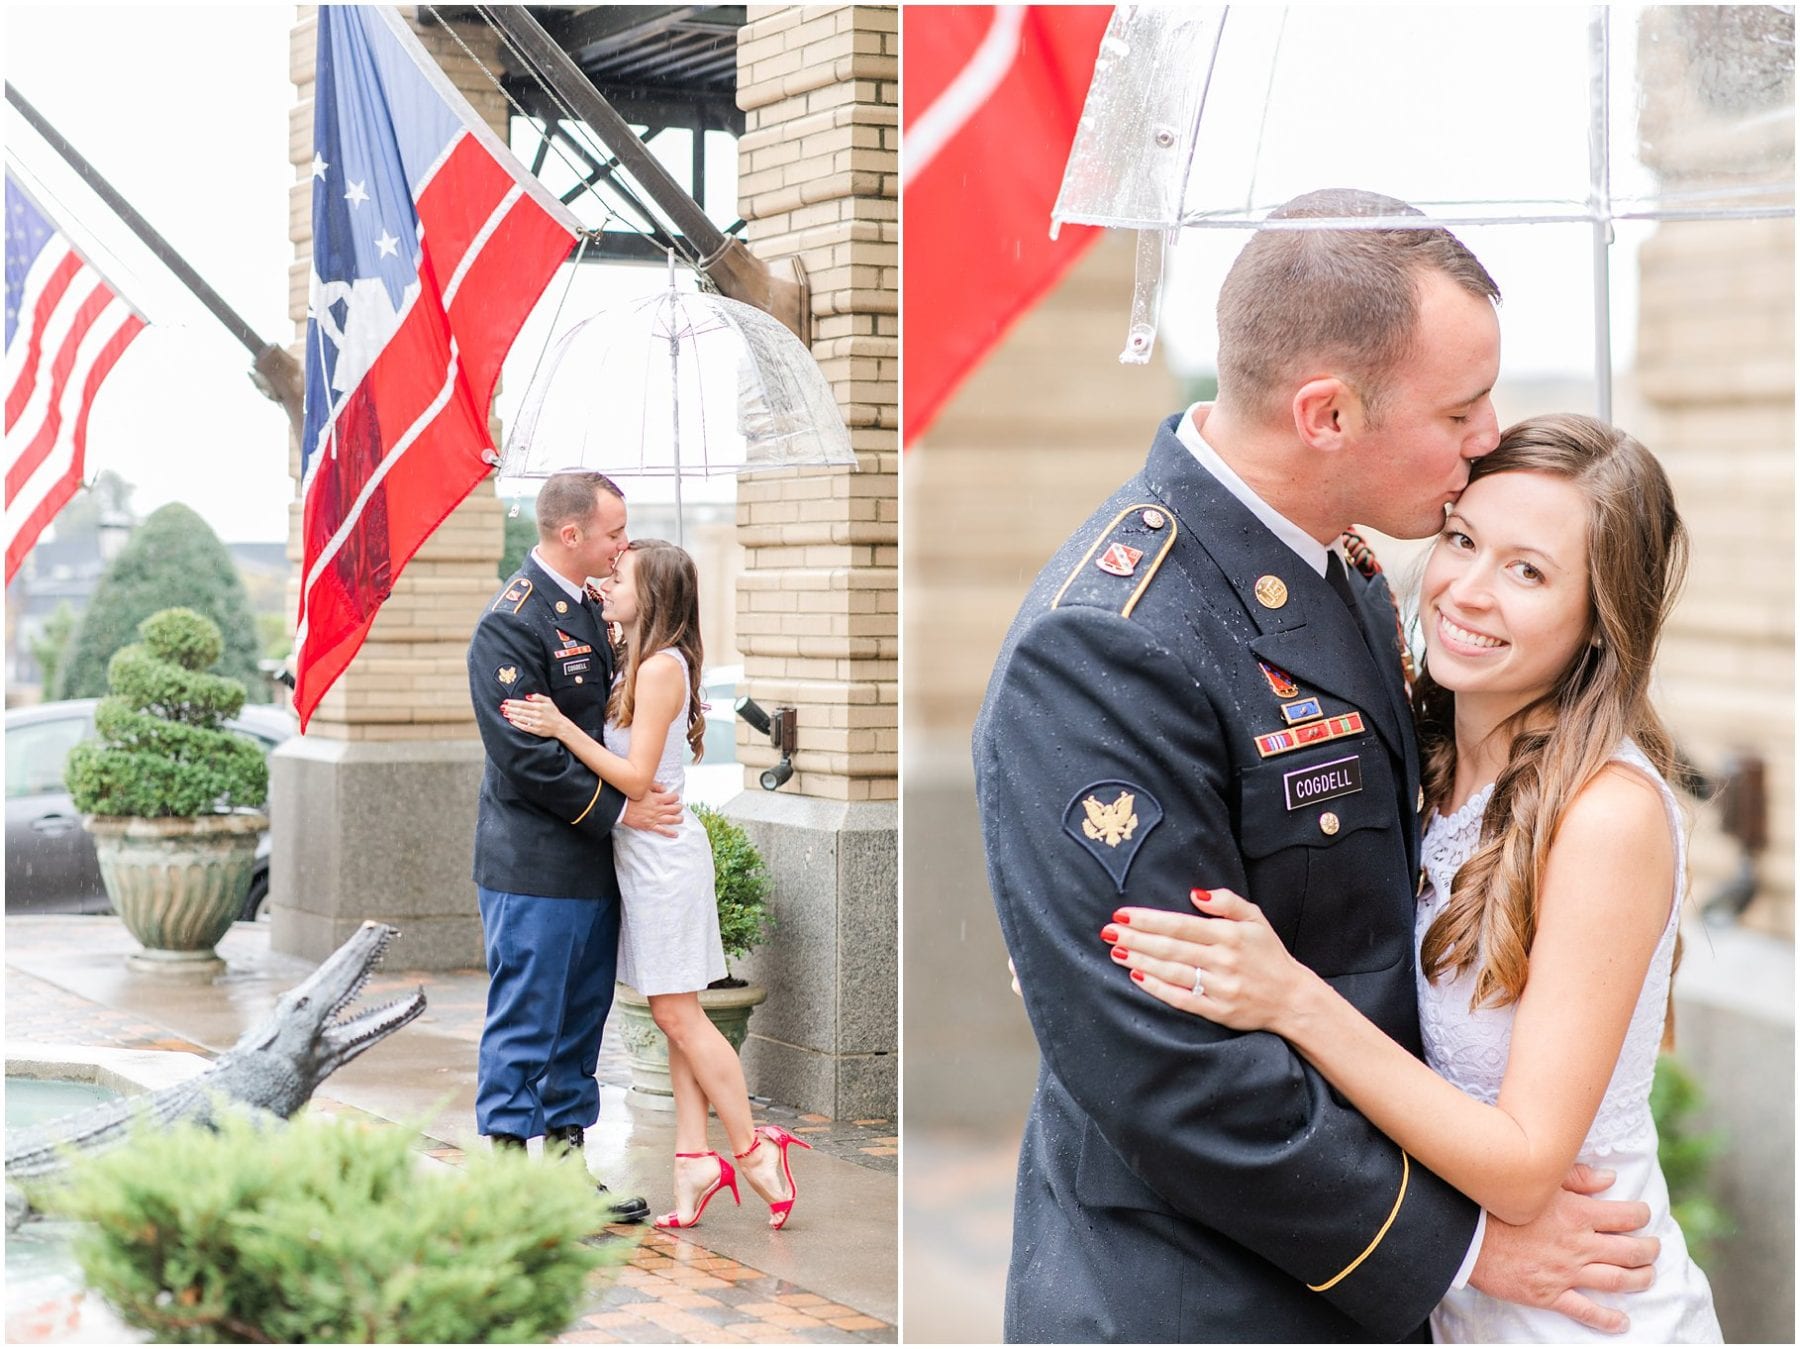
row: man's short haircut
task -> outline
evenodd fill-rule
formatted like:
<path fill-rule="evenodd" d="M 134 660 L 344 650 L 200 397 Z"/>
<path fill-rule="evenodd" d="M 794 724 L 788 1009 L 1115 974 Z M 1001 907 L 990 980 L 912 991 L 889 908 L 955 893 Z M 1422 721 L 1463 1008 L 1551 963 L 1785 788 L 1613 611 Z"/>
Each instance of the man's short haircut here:
<path fill-rule="evenodd" d="M 564 524 L 585 525 L 595 513 L 597 490 L 603 490 L 622 501 L 625 495 L 614 481 L 599 472 L 587 470 L 566 470 L 555 473 L 545 480 L 536 500 L 536 516 L 540 541 L 553 543 Z"/>
<path fill-rule="evenodd" d="M 1311 229 L 1262 229 L 1254 233 L 1225 278 L 1218 305 L 1220 399 L 1246 415 L 1272 418 L 1302 378 L 1324 366 L 1349 382 L 1373 417 L 1378 417 L 1388 378 L 1410 353 L 1417 328 L 1421 274 L 1437 270 L 1470 294 L 1498 303 L 1499 288 L 1475 256 L 1449 230 L 1435 226 L 1419 228 Z M 1268 219 L 1343 218 L 1424 214 L 1403 201 L 1359 189 L 1335 188 L 1309 192 L 1277 208 Z"/>

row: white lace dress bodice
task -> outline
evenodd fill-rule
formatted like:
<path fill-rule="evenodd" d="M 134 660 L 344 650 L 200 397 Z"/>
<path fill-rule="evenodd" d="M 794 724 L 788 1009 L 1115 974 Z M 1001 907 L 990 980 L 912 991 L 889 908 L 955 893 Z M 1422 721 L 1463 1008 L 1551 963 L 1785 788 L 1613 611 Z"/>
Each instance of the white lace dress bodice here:
<path fill-rule="evenodd" d="M 1617 1180 L 1602 1198 L 1643 1200 L 1653 1212 L 1649 1231 L 1663 1241 L 1652 1288 L 1642 1293 L 1589 1295 L 1625 1311 L 1631 1322 L 1628 1341 L 1673 1343 L 1720 1342 L 1721 1336 L 1705 1276 L 1694 1264 L 1671 1214 L 1667 1190 L 1657 1159 L 1657 1137 L 1649 1105 L 1650 1090 L 1662 1038 L 1685 875 L 1685 831 L 1675 796 L 1637 747 L 1627 742 L 1614 757 L 1653 780 L 1663 800 L 1675 844 L 1675 883 L 1669 915 L 1638 998 L 1614 1071 L 1577 1160 L 1617 1171 Z M 1497 1101 L 1508 1061 L 1515 1008 L 1470 1008 L 1474 972 L 1432 985 L 1420 971 L 1416 976 L 1424 1054 L 1432 1069 L 1467 1094 L 1491 1105 Z M 1440 1343 L 1615 1341 L 1619 1338 L 1589 1331 L 1561 1315 L 1494 1299 L 1470 1287 L 1448 1293 L 1432 1316 L 1433 1338 Z M 1449 816 L 1431 816 L 1422 844 L 1426 879 L 1416 917 L 1415 950 L 1443 908 L 1458 870 L 1479 845 L 1483 815 L 1494 790 L 1490 783 Z"/>
<path fill-rule="evenodd" d="M 617 978 L 647 995 L 696 991 L 727 974 L 719 932 L 712 851 L 704 825 L 685 805 L 675 838 L 622 826 L 613 830 L 613 854 L 621 891 L 621 924 Z M 683 794 L 688 753 L 685 718 L 670 727 L 654 780 L 668 790 Z M 617 755 L 629 757 L 632 730 L 606 723 L 604 746 Z M 673 657 L 681 666 L 685 681 L 688 667 L 681 651 L 671 648 L 647 658 Z"/>

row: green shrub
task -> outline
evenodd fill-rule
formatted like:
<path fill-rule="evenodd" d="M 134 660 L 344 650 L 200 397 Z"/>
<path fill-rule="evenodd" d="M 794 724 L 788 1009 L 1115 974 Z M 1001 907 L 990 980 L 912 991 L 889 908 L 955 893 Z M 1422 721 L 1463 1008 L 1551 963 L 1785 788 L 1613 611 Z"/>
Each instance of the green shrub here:
<path fill-rule="evenodd" d="M 242 709 L 246 688 L 236 680 L 203 671 L 219 659 L 223 642 L 216 623 L 188 609 L 168 609 L 149 616 L 138 626 L 143 643 L 119 649 L 108 664 L 112 693 L 95 708 L 96 738 L 82 741 L 70 753 L 66 777 L 75 808 L 85 813 L 139 817 L 194 816 L 239 806 L 260 807 L 267 799 L 267 767 L 261 748 L 248 738 L 220 729 L 221 723 Z"/>
<path fill-rule="evenodd" d="M 65 600 L 60 602 L 45 622 L 41 634 L 29 639 L 30 651 L 40 670 L 40 688 L 47 690 L 53 686 L 58 669 L 68 649 L 69 640 L 77 625 L 78 617 L 72 606 Z"/>
<path fill-rule="evenodd" d="M 47 699 L 98 697 L 106 692 L 108 664 L 116 651 L 131 642 L 139 624 L 151 613 L 174 606 L 187 607 L 212 619 L 221 628 L 224 646 L 219 673 L 243 682 L 255 701 L 266 701 L 257 665 L 259 637 L 245 589 L 227 550 L 204 520 L 184 504 L 170 503 L 151 514 L 133 533 L 105 570 L 66 647 L 55 681 L 47 686 Z"/>
<path fill-rule="evenodd" d="M 1690 1117 L 1705 1104 L 1698 1081 L 1672 1056 L 1659 1056 L 1649 1101 L 1658 1135 L 1658 1158 L 1670 1193 L 1671 1211 L 1696 1262 L 1705 1267 L 1711 1263 L 1716 1242 L 1733 1234 L 1734 1226 L 1728 1214 L 1710 1196 L 1707 1183 L 1712 1161 L 1724 1144 L 1718 1131 L 1696 1132 Z"/>
<path fill-rule="evenodd" d="M 767 938 L 775 923 L 765 901 L 772 885 L 765 861 L 745 831 L 713 808 L 698 804 L 690 807 L 706 828 L 712 850 L 715 870 L 715 887 L 721 939 L 726 956 L 742 958 Z"/>
<path fill-rule="evenodd" d="M 539 1342 L 554 1338 L 580 1312 L 590 1273 L 628 1258 L 630 1242 L 585 1243 L 609 1218 L 591 1186 L 571 1183 L 566 1170 L 509 1153 L 474 1152 L 455 1170 L 421 1163 L 405 1130 L 310 1116 L 273 1129 L 230 1114 L 217 1133 L 196 1126 L 140 1131 L 128 1147 L 80 1162 L 69 1184 L 40 1196 L 51 1212 L 91 1222 L 74 1247 L 87 1281 L 128 1321 L 164 1342 L 437 1343 Z"/>

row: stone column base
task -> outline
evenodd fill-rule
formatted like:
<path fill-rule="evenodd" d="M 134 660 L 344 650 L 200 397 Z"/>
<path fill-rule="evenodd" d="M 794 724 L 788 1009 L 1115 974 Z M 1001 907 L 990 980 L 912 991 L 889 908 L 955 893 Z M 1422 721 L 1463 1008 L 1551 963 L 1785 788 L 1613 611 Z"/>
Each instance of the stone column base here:
<path fill-rule="evenodd" d="M 1689 925 L 1683 958 L 1675 980 L 1675 1056 L 1700 1081 L 1706 1104 L 1692 1126 L 1723 1133 L 1724 1145 L 1711 1162 L 1707 1190 L 1735 1223 L 1736 1232 L 1716 1244 L 1708 1274 L 1726 1343 L 1789 1342 L 1794 1335 L 1795 1281 L 1793 1214 L 1795 1145 L 1794 1088 L 1794 948 L 1791 941 L 1736 927 L 1717 929 Z"/>
<path fill-rule="evenodd" d="M 271 864 L 271 946 L 277 951 L 322 961 L 368 919 L 390 924 L 402 932 L 384 961 L 393 970 L 480 968 L 484 962 L 482 932 L 472 874 L 472 848 L 484 754 L 480 741 L 340 741 L 307 736 L 290 739 L 271 756 L 270 813 L 274 849 Z"/>
<path fill-rule="evenodd" d="M 841 1119 L 896 1116 L 898 1092 L 897 945 L 898 806 L 896 802 L 846 802 L 755 791 L 734 797 L 724 812 L 746 830 L 767 861 L 774 883 L 771 902 L 778 922 L 771 940 L 745 959 L 732 962 L 732 974 L 767 987 L 769 996 L 754 1018 L 742 1055 L 750 1091 L 780 1103 Z"/>

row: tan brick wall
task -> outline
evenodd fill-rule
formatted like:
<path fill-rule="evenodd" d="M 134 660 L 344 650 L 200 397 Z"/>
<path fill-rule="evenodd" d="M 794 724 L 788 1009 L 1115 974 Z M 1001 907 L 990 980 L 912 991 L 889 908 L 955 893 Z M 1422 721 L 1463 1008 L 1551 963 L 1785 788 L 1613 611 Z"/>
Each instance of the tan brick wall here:
<path fill-rule="evenodd" d="M 1703 767 L 1716 771 L 1730 754 L 1752 752 L 1768 761 L 1770 843 L 1759 864 L 1760 888 L 1745 922 L 1762 930 L 1792 936 L 1794 877 L 1794 242 L 1792 221 L 1665 224 L 1643 247 L 1637 381 L 1650 410 L 1642 436 L 1667 468 L 1691 535 L 1692 559 L 1687 589 L 1667 629 L 1658 668 L 1659 701 L 1678 740 Z M 1692 886 L 1702 901 L 1737 870 L 1738 850 L 1718 829 L 1718 811 L 1699 811 L 1692 851 Z"/>
<path fill-rule="evenodd" d="M 504 508 L 489 484 L 481 485 L 443 522 L 404 569 L 359 652 L 318 707 L 308 728 L 311 735 L 346 740 L 473 739 L 475 734 L 465 663 L 468 639 L 483 606 L 496 591 Z M 297 332 L 289 351 L 303 362 L 310 254 L 313 81 L 317 35 L 316 6 L 299 6 L 290 38 L 290 77 L 297 91 L 290 117 L 289 154 L 296 178 L 290 192 L 289 232 L 296 251 L 290 270 L 290 315 Z M 505 99 L 436 22 L 419 22 L 416 6 L 401 6 L 423 42 L 480 114 L 504 137 L 506 116 Z M 297 612 L 302 570 L 302 505 L 297 499 L 291 507 L 288 555 L 292 568 L 288 592 L 289 614 Z M 498 37 L 483 24 L 459 26 L 464 43 L 492 70 L 498 66 Z M 299 487 L 299 447 L 290 436 L 290 472 Z"/>
<path fill-rule="evenodd" d="M 1157 422 L 1182 404 L 1178 382 L 1160 358 L 1145 367 L 1119 364 L 1133 286 L 1134 240 L 1111 232 L 1101 238 L 1043 301 L 1030 310 L 954 396 L 925 436 L 908 451 L 905 471 L 907 580 L 906 703 L 909 758 L 940 752 L 967 760 L 969 734 L 1003 636 L 1034 576 L 1074 528 L 1142 463 Z"/>
<path fill-rule="evenodd" d="M 740 478 L 737 528 L 747 567 L 738 588 L 737 635 L 751 695 L 766 707 L 789 703 L 799 708 L 795 779 L 785 790 L 840 800 L 895 799 L 898 769 L 898 15 L 892 6 L 753 7 L 739 37 L 739 105 L 746 113 L 746 133 L 739 143 L 739 201 L 752 251 L 766 261 L 797 257 L 811 286 L 811 351 L 830 381 L 857 455 L 860 470 L 791 470 Z M 739 741 L 747 782 L 778 758 L 765 739 L 740 726 Z"/>

